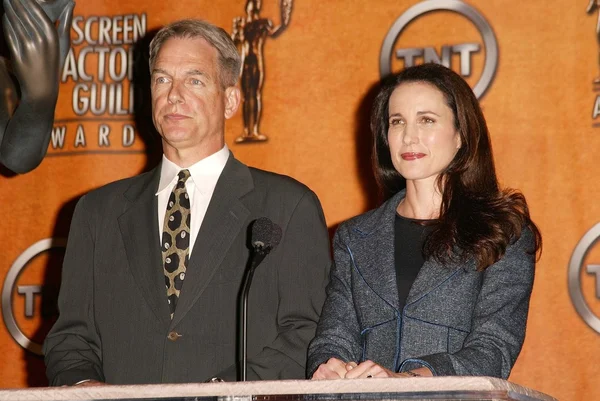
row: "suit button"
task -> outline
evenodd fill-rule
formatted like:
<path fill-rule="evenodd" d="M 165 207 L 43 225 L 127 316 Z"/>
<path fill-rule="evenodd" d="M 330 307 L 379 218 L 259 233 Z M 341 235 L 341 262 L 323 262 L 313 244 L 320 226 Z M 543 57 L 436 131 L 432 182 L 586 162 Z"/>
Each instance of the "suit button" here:
<path fill-rule="evenodd" d="M 176 341 L 181 335 L 175 331 L 170 331 L 167 337 L 167 338 L 172 341 Z"/>

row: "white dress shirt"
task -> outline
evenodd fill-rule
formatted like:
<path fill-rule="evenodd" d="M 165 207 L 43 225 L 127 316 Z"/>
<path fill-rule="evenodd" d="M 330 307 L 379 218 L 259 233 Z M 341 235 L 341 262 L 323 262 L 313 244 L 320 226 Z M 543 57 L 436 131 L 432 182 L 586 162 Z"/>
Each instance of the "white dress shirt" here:
<path fill-rule="evenodd" d="M 191 258 L 191 253 L 218 180 L 224 168 L 230 153 L 226 144 L 221 150 L 201 160 L 187 168 L 190 172 L 190 176 L 186 182 L 186 188 L 190 201 L 191 225 L 189 254 Z M 159 240 L 162 244 L 162 235 L 167 203 L 172 190 L 177 183 L 179 171 L 185 169 L 178 166 L 163 155 L 159 185 L 156 195 L 158 198 L 158 212 Z"/>

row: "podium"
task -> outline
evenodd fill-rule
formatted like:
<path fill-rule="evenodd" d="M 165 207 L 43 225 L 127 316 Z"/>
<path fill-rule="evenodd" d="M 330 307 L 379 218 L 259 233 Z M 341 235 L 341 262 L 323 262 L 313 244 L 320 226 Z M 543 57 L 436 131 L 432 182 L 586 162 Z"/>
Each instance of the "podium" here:
<path fill-rule="evenodd" d="M 197 401 L 217 400 L 222 401 L 319 401 L 350 400 L 372 401 L 389 400 L 397 401 L 412 400 L 451 400 L 490 401 L 503 400 L 526 401 L 556 401 L 555 398 L 537 391 L 495 378 L 485 377 L 425 377 L 421 378 L 400 378 L 396 379 L 378 378 L 347 380 L 323 380 L 319 381 L 297 380 L 274 381 L 231 382 L 195 384 L 119 385 L 88 387 L 66 387 L 0 390 L 0 401 L 90 401 L 94 400 Z"/>

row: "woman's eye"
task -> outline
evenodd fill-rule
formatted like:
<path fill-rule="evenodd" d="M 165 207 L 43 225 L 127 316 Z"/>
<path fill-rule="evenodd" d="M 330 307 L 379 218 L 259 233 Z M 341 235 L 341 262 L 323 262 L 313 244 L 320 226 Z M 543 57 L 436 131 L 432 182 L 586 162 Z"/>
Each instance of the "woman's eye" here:
<path fill-rule="evenodd" d="M 436 122 L 434 120 L 428 117 L 424 117 L 422 120 L 423 122 L 428 124 Z"/>
<path fill-rule="evenodd" d="M 390 121 L 390 125 L 394 126 L 401 125 L 405 122 L 401 119 L 393 119 L 391 120 Z"/>

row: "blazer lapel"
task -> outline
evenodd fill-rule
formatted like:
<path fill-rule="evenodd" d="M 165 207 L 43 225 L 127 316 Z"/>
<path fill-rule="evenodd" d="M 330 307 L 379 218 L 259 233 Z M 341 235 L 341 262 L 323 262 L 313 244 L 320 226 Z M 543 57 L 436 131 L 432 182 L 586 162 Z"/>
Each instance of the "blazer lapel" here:
<path fill-rule="evenodd" d="M 399 303 L 394 260 L 394 246 L 395 234 L 394 229 L 396 209 L 400 201 L 404 196 L 404 191 L 401 191 L 372 213 L 371 217 L 353 230 L 360 240 L 353 241 L 351 245 L 355 266 L 370 288 L 382 299 L 397 311 L 399 310 Z"/>
<path fill-rule="evenodd" d="M 394 249 L 395 243 L 395 224 L 396 208 L 405 195 L 405 191 L 401 191 L 386 202 L 383 206 L 373 212 L 369 219 L 356 228 L 358 235 L 362 237 L 362 241 L 354 241 L 352 245 L 353 257 L 357 268 L 371 289 L 398 311 L 399 303 L 395 267 Z M 440 285 L 454 274 L 461 266 L 455 265 L 444 266 L 433 260 L 428 260 L 424 264 L 410 290 L 406 302 L 407 306 L 421 299 Z M 374 259 L 373 254 L 377 255 Z"/>
<path fill-rule="evenodd" d="M 249 192 L 254 188 L 252 178 L 248 167 L 238 161 L 231 154 L 218 181 L 195 243 L 180 296 L 171 326 L 176 326 L 183 318 L 202 294 L 220 265 L 232 244 L 242 229 L 246 229 L 245 224 L 250 212 L 240 200 L 241 197 Z"/>
<path fill-rule="evenodd" d="M 434 260 L 430 259 L 425 262 L 414 282 L 407 298 L 406 305 L 408 306 L 418 301 L 442 284 L 454 274 L 461 267 L 457 265 L 444 266 Z"/>
<path fill-rule="evenodd" d="M 155 195 L 160 177 L 160 165 L 136 182 L 125 192 L 125 196 L 130 202 L 128 210 L 119 217 L 118 221 L 126 252 L 130 270 L 146 301 L 160 322 L 168 326 L 170 315 L 166 297 L 164 277 L 162 267 L 162 258 L 160 252 L 160 242 L 158 234 L 157 207 L 157 199 Z"/>

